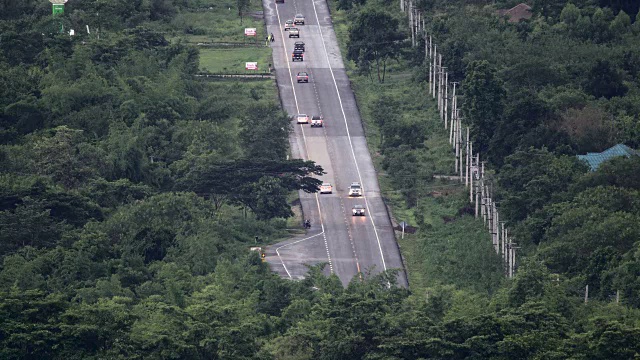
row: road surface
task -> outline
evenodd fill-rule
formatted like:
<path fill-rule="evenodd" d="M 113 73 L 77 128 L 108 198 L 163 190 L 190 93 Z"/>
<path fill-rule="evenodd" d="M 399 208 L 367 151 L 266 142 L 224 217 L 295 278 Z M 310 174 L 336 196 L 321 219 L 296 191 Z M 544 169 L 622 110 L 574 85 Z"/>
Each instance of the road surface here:
<path fill-rule="evenodd" d="M 392 269 L 399 269 L 398 285 L 408 287 L 400 254 L 389 217 L 381 196 L 374 167 L 368 150 L 359 112 L 342 60 L 326 0 L 288 0 L 283 4 L 276 4 L 274 0 L 263 0 L 267 31 L 274 34 L 273 51 L 274 65 L 280 96 L 285 110 L 291 115 L 302 113 L 309 115 L 320 115 L 324 117 L 324 127 L 320 128 L 294 124 L 294 130 L 290 137 L 292 156 L 312 160 L 323 167 L 327 173 L 320 179 L 333 185 L 333 194 L 300 194 L 304 217 L 311 220 L 312 226 L 305 235 L 266 248 L 267 260 L 273 270 L 285 277 L 296 279 L 303 278 L 307 270 L 305 264 L 328 263 L 325 271 L 337 274 L 345 287 L 353 278 Z M 283 27 L 286 20 L 291 19 L 297 14 L 305 15 L 305 25 L 298 25 L 301 38 L 289 38 Z M 294 41 L 303 41 L 305 45 L 304 61 L 291 62 Z M 361 182 L 365 196 L 355 198 L 348 197 L 348 187 L 353 182 Z M 351 210 L 357 203 L 366 207 L 366 217 L 352 217 Z M 310 77 L 309 83 L 297 83 L 296 76 L 299 71 L 307 71 Z"/>

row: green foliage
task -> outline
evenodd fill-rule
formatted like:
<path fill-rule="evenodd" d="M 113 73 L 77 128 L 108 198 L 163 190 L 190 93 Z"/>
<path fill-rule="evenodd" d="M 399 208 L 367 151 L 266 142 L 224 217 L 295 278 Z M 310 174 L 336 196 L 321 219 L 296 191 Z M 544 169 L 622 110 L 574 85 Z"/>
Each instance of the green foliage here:
<path fill-rule="evenodd" d="M 195 192 L 198 194 L 214 198 L 225 197 L 236 203 L 249 207 L 261 219 L 268 219 L 291 215 L 291 211 L 285 201 L 287 192 L 295 190 L 303 190 L 307 192 L 317 192 L 322 181 L 309 175 L 323 175 L 323 169 L 312 161 L 294 160 L 266 160 L 259 157 L 235 161 L 213 162 L 209 160 L 205 162 L 195 164 L 177 184 L 178 188 Z"/>
<path fill-rule="evenodd" d="M 356 18 L 350 27 L 349 40 L 347 46 L 347 59 L 355 61 L 358 66 L 366 73 L 370 73 L 369 67 L 375 63 L 378 81 L 381 83 L 385 80 L 387 61 L 397 57 L 401 48 L 400 43 L 404 36 L 398 32 L 398 27 L 399 21 L 393 17 L 388 13 L 381 11 L 376 6 L 371 6 L 358 13 Z"/>
<path fill-rule="evenodd" d="M 562 198 L 564 192 L 568 190 L 570 185 L 587 172 L 587 167 L 574 157 L 564 156 L 557 156 L 545 149 L 531 149 L 519 150 L 507 157 L 498 177 L 498 182 L 500 186 L 501 202 L 500 210 L 510 221 L 521 221 L 547 204 Z"/>
<path fill-rule="evenodd" d="M 463 109 L 466 119 L 469 124 L 473 141 L 479 151 L 486 151 L 489 145 L 490 140 L 499 123 L 501 123 L 504 109 L 504 97 L 505 93 L 501 81 L 497 78 L 496 74 L 487 61 L 481 61 L 472 63 L 468 65 L 466 78 L 464 82 L 465 88 Z"/>

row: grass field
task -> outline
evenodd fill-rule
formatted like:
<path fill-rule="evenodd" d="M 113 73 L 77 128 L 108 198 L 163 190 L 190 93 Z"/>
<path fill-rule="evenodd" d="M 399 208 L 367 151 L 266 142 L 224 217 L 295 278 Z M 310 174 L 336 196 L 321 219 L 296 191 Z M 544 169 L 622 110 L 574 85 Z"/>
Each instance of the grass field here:
<path fill-rule="evenodd" d="M 259 72 L 264 72 L 268 71 L 268 65 L 272 63 L 271 56 L 271 48 L 263 47 L 238 48 L 226 49 L 216 49 L 200 48 L 200 71 L 215 73 L 222 72 L 254 73 L 257 71 L 245 70 L 245 62 L 258 62 Z"/>
<path fill-rule="evenodd" d="M 173 19 L 171 26 L 174 30 L 174 35 L 172 39 L 182 39 L 189 42 L 245 42 L 244 28 L 257 28 L 257 38 L 262 39 L 266 36 L 265 28 L 262 16 L 262 1 L 254 0 L 250 2 L 250 8 L 246 11 L 241 19 L 238 13 L 235 0 L 205 0 L 199 2 L 199 7 L 191 11 L 180 13 Z"/>

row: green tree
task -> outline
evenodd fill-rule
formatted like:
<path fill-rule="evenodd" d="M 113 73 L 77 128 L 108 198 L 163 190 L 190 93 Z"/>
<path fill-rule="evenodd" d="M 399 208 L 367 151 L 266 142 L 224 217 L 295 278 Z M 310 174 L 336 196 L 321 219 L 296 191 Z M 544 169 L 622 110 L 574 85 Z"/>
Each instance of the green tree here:
<path fill-rule="evenodd" d="M 465 79 L 463 83 L 464 93 L 464 102 L 463 109 L 466 122 L 470 124 L 470 129 L 474 145 L 474 149 L 484 152 L 488 149 L 490 141 L 497 126 L 502 121 L 504 109 L 504 100 L 505 92 L 502 81 L 497 77 L 495 69 L 491 67 L 487 61 L 474 61 L 468 65 Z"/>
<path fill-rule="evenodd" d="M 529 148 L 525 150 L 519 150 L 507 157 L 498 177 L 498 183 L 500 187 L 501 211 L 512 221 L 520 221 L 524 219 L 535 211 L 554 201 L 558 201 L 574 182 L 580 177 L 587 172 L 587 167 L 572 156 L 557 156 L 544 149 Z"/>
<path fill-rule="evenodd" d="M 623 82 L 624 78 L 614 64 L 607 60 L 598 60 L 589 71 L 584 87 L 587 92 L 597 98 L 603 97 L 607 99 L 618 96 L 624 96 L 628 90 L 627 86 Z"/>
<path fill-rule="evenodd" d="M 401 41 L 404 37 L 398 30 L 398 20 L 386 12 L 374 7 L 368 7 L 359 13 L 350 28 L 347 46 L 347 59 L 355 61 L 359 67 L 369 62 L 375 62 L 377 71 L 377 78 L 380 83 L 384 82 L 386 70 L 387 61 L 398 56 L 401 48 Z"/>
<path fill-rule="evenodd" d="M 250 0 L 236 0 L 236 6 L 238 11 L 238 15 L 240 18 L 240 23 L 242 24 L 244 12 L 247 11 L 250 5 Z"/>

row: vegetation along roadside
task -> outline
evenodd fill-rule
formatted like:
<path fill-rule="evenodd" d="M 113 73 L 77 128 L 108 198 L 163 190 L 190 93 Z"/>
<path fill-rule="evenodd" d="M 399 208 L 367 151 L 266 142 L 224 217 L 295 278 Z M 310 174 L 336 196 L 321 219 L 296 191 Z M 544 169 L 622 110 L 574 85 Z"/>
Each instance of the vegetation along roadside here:
<path fill-rule="evenodd" d="M 398 24 L 397 40 L 407 39 L 406 22 L 395 2 L 379 0 L 332 2 L 334 20 L 346 54 L 355 61 L 350 70 L 385 193 L 396 217 L 419 227 L 402 245 L 413 275 L 411 290 L 389 287 L 386 273 L 343 287 L 338 279 L 313 268 L 306 279 L 295 283 L 273 275 L 257 254 L 247 251 L 257 236 L 273 239 L 287 235 L 288 195 L 297 188 L 315 186 L 311 176 L 321 170 L 312 163 L 288 159 L 288 120 L 279 107 L 272 81 L 208 81 L 196 76 L 202 69 L 201 48 L 192 44 L 206 41 L 235 42 L 230 27 L 243 25 L 260 5 L 257 1 L 160 0 L 68 1 L 64 15 L 53 19 L 49 2 L 0 1 L 0 202 L 0 359 L 361 359 L 474 358 L 499 359 L 631 359 L 638 356 L 637 263 L 638 246 L 632 224 L 637 213 L 636 163 L 623 157 L 588 173 L 563 144 L 505 150 L 504 165 L 493 164 L 504 199 L 532 242 L 514 280 L 504 281 L 483 227 L 465 212 L 465 196 L 456 184 L 431 180 L 430 174 L 449 174 L 452 163 L 430 102 L 419 97 L 425 78 L 420 54 L 402 46 L 378 59 L 348 50 L 354 27 L 373 24 L 361 16 L 378 15 L 374 24 Z M 489 12 L 464 1 L 426 1 L 420 4 L 445 19 L 428 19 L 442 42 L 459 33 L 486 39 L 488 43 L 457 42 L 469 56 L 461 65 L 483 58 L 495 67 L 496 79 L 506 80 L 504 65 L 483 55 L 494 41 L 526 47 L 533 35 L 566 37 L 559 20 L 565 6 L 535 9 L 529 30 L 495 20 Z M 627 91 L 605 100 L 592 94 L 582 99 L 605 114 L 613 101 L 626 106 L 623 124 L 633 124 L 635 83 L 623 58 L 635 56 L 631 41 L 629 54 L 614 58 L 619 79 Z M 582 81 L 541 86 L 537 93 L 575 105 L 575 97 L 553 96 L 555 89 L 583 90 Z M 579 11 L 575 24 L 601 24 L 595 4 L 574 2 Z M 577 292 L 584 283 L 602 284 L 586 305 Z M 488 25 L 462 33 L 462 19 Z M 60 32 L 60 21 L 66 30 L 91 28 L 91 34 L 77 30 L 75 38 Z M 587 39 L 572 45 L 579 50 L 603 40 Z M 557 258 L 556 246 L 575 257 Z M 619 304 L 610 296 L 613 289 L 622 290 Z M 602 228 L 589 215 L 607 220 Z M 398 109 L 376 119 L 379 110 Z M 533 138 L 554 139 L 563 137 L 529 135 Z M 224 70 L 218 59 L 209 66 Z M 205 12 L 221 22 L 208 22 Z M 389 96 L 372 96 L 372 89 Z M 499 119 L 509 114 L 506 104 Z"/>

